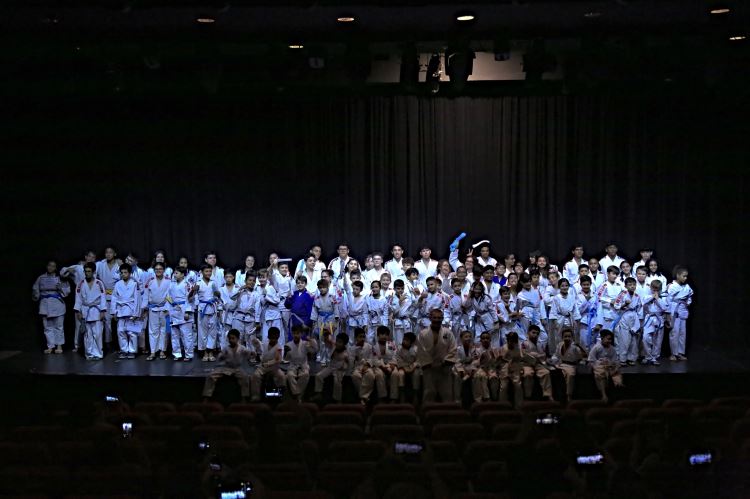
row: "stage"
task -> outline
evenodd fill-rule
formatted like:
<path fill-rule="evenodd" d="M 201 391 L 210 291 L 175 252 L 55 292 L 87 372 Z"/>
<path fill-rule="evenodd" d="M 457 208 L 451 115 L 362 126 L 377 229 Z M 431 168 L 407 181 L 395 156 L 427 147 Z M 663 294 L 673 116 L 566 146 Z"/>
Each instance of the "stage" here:
<path fill-rule="evenodd" d="M 72 399 L 93 400 L 112 392 L 128 400 L 171 400 L 178 402 L 200 399 L 201 391 L 205 377 L 218 363 L 203 362 L 196 358 L 189 362 L 178 362 L 170 359 L 147 361 L 144 354 L 132 360 L 118 358 L 117 354 L 108 354 L 102 361 L 90 361 L 73 352 L 46 355 L 40 352 L 0 351 L 0 372 L 6 394 L 12 399 L 28 400 L 41 394 L 44 399 L 51 402 L 56 399 Z M 626 387 L 612 398 L 652 398 L 658 400 L 669 398 L 688 398 L 709 400 L 714 397 L 750 394 L 750 365 L 747 360 L 727 353 L 705 349 L 692 349 L 688 361 L 674 362 L 663 360 L 660 366 L 637 366 L 622 368 Z M 583 399 L 597 397 L 590 368 L 579 365 L 575 396 Z M 231 401 L 239 396 L 233 381 L 217 388 L 216 398 Z M 312 376 L 320 369 L 314 362 L 311 367 Z M 553 383 L 559 386 L 559 381 L 553 373 Z M 254 367 L 247 365 L 247 373 L 252 373 Z M 312 381 L 308 389 L 308 396 L 312 388 Z"/>

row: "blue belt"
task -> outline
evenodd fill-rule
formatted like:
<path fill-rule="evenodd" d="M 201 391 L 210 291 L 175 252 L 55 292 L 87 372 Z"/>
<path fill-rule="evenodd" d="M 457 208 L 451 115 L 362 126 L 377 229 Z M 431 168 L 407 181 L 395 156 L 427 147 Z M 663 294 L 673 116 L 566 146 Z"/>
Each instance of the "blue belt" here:
<path fill-rule="evenodd" d="M 171 306 L 182 305 L 186 304 L 186 301 L 173 301 L 172 303 L 171 301 Z"/>
<path fill-rule="evenodd" d="M 200 313 L 200 317 L 201 319 L 205 316 L 205 312 L 208 307 L 215 304 L 215 299 L 210 299 L 212 300 L 199 300 L 199 303 L 205 305 L 203 308 Z"/>
<path fill-rule="evenodd" d="M 41 299 L 50 298 L 54 298 L 62 300 L 64 298 L 58 293 L 52 293 L 50 294 L 41 294 L 40 297 Z"/>

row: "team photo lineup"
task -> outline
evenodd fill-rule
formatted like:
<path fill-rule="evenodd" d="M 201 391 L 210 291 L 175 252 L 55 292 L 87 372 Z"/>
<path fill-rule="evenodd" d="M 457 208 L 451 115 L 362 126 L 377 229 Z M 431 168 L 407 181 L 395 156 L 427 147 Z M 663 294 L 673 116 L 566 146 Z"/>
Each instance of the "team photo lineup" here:
<path fill-rule="evenodd" d="M 355 260 L 347 243 L 340 243 L 327 265 L 317 244 L 298 262 L 272 252 L 260 266 L 251 253 L 237 269 L 219 267 L 217 251 L 208 251 L 198 267 L 181 256 L 171 265 L 164 251 L 159 250 L 146 262 L 133 253 L 120 256 L 115 246 L 107 246 L 100 261 L 95 251 L 86 251 L 80 263 L 64 267 L 52 259 L 33 285 L 32 298 L 39 303 L 46 345 L 45 354 L 63 354 L 66 298 L 73 293 L 75 322 L 73 349 L 92 361 L 103 359 L 105 351 L 125 360 L 144 354 L 147 360 L 219 362 L 206 378 L 203 397 L 212 397 L 217 380 L 227 375 L 237 378 L 243 399 L 260 400 L 264 385 L 302 401 L 312 375 L 315 397 L 321 398 L 326 378 L 333 378 L 333 400 L 341 402 L 344 377 L 350 377 L 360 403 L 367 404 L 374 392 L 378 401 L 405 400 L 407 384 L 419 400 L 461 401 L 464 383 L 475 402 L 513 399 L 516 406 L 531 396 L 536 378 L 544 398 L 553 400 L 551 375 L 562 375 L 567 400 L 572 399 L 577 368 L 590 365 L 598 393 L 606 402 L 609 383 L 623 385 L 622 366 L 659 365 L 664 342 L 671 362 L 686 360 L 686 323 L 693 293 L 685 266 L 678 265 L 670 272 L 662 272 L 651 247 L 642 247 L 635 263 L 620 256 L 616 243 L 606 243 L 602 257 L 588 255 L 581 244 L 572 246 L 569 255 L 556 266 L 540 251 L 530 252 L 527 259 L 512 252 L 494 259 L 490 240 L 482 240 L 461 249 L 464 232 L 451 243 L 447 259 L 434 260 L 432 247 L 420 247 L 416 258 L 409 258 L 401 244 L 392 244 L 388 258 L 378 251 Z"/>

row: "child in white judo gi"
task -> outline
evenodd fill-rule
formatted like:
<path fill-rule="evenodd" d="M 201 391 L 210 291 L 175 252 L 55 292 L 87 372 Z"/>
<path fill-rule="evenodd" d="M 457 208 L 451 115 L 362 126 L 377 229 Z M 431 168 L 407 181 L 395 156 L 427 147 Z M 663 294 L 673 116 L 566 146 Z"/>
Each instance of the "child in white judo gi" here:
<path fill-rule="evenodd" d="M 115 285 L 110 304 L 110 312 L 117 324 L 117 333 L 120 350 L 119 358 L 134 359 L 138 350 L 138 337 L 143 331 L 143 321 L 142 294 L 140 284 L 131 277 L 131 264 L 124 263 L 119 268 L 120 278 Z"/>
<path fill-rule="evenodd" d="M 670 309 L 670 321 L 672 328 L 670 332 L 669 338 L 671 354 L 670 360 L 687 360 L 686 353 L 686 323 L 689 316 L 689 311 L 688 309 L 692 302 L 693 290 L 687 282 L 688 276 L 688 269 L 683 266 L 679 265 L 675 267 L 673 272 L 674 280 L 667 289 Z"/>
<path fill-rule="evenodd" d="M 173 360 L 178 361 L 183 360 L 187 362 L 193 359 L 194 346 L 192 330 L 193 322 L 193 305 L 189 295 L 192 287 L 186 277 L 188 270 L 184 267 L 178 267 L 174 269 L 168 295 L 172 350 Z"/>
<path fill-rule="evenodd" d="M 102 332 L 107 309 L 106 293 L 103 283 L 94 277 L 96 270 L 96 265 L 90 261 L 83 265 L 84 273 L 84 279 L 76 286 L 76 296 L 74 308 L 77 320 L 84 324 L 86 329 L 83 340 L 85 355 L 88 360 L 99 360 L 103 358 Z"/>
<path fill-rule="evenodd" d="M 47 347 L 44 351 L 45 354 L 55 353 L 59 354 L 63 352 L 63 345 L 65 341 L 63 324 L 66 307 L 64 299 L 70 292 L 70 285 L 59 277 L 57 270 L 57 261 L 51 260 L 47 262 L 46 273 L 37 278 L 32 288 L 32 299 L 39 302 L 39 314 L 42 318 Z"/>

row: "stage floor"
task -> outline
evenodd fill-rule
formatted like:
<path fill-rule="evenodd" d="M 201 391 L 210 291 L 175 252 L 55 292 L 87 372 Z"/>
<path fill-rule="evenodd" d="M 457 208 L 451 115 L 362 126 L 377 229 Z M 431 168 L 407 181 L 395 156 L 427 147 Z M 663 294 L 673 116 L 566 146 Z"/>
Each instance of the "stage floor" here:
<path fill-rule="evenodd" d="M 147 361 L 144 354 L 132 360 L 118 358 L 117 354 L 109 354 L 101 361 L 88 361 L 82 355 L 69 351 L 58 355 L 54 354 L 46 355 L 40 352 L 0 351 L 0 372 L 7 374 L 65 375 L 88 376 L 128 376 L 205 378 L 210 371 L 217 366 L 217 362 L 203 362 L 196 358 L 189 362 L 177 362 L 170 359 Z M 637 366 L 622 368 L 623 374 L 656 375 L 729 373 L 734 372 L 750 372 L 750 364 L 747 360 L 738 358 L 726 353 L 705 349 L 692 352 L 688 361 L 672 362 L 663 358 L 660 366 Z M 591 373 L 589 368 L 582 366 L 578 368 L 580 374 Z M 319 370 L 318 365 L 313 363 L 311 370 L 312 375 Z M 247 365 L 248 372 L 252 371 L 254 367 Z"/>

